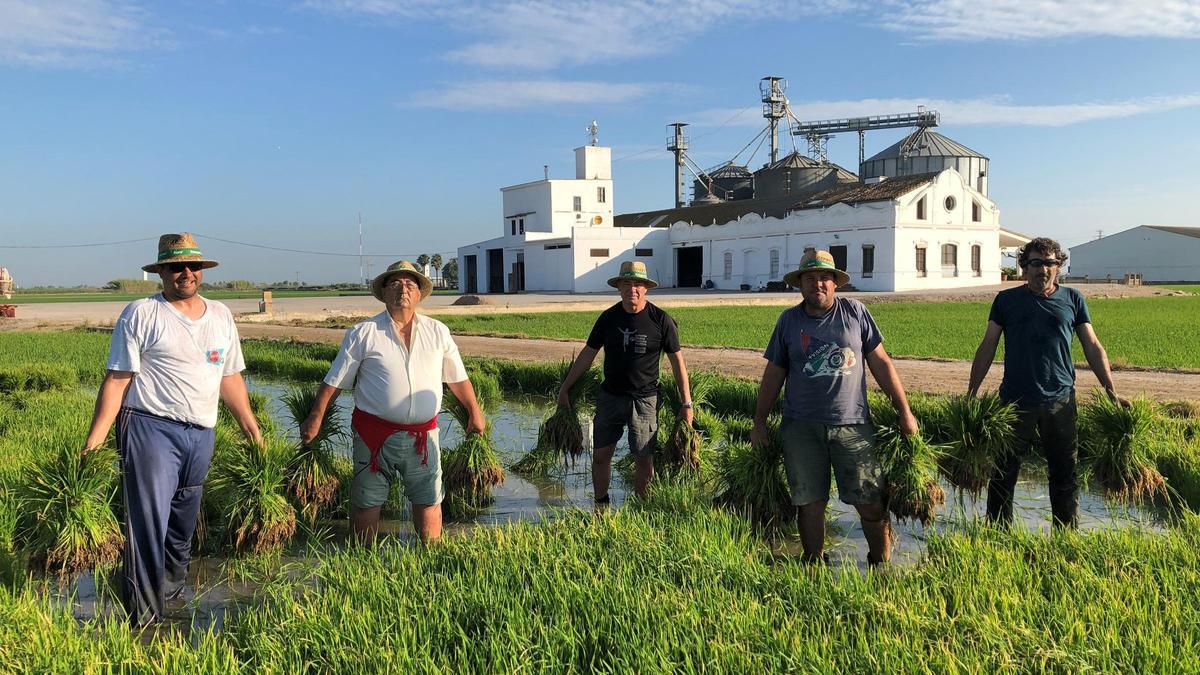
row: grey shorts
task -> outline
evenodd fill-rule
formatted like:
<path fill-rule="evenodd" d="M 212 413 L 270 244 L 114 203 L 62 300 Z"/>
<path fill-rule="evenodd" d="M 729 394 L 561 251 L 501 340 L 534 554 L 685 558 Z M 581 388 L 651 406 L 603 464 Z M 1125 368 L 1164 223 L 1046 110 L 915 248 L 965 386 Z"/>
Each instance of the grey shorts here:
<path fill-rule="evenodd" d="M 371 508 L 383 505 L 388 498 L 392 481 L 401 479 L 406 496 L 414 505 L 427 506 L 441 503 L 444 496 L 440 458 L 439 430 L 428 431 L 427 446 L 427 458 L 424 465 L 415 450 L 415 439 L 403 431 L 395 433 L 388 437 L 379 453 L 379 472 L 370 471 L 370 451 L 356 431 L 353 435 L 353 453 L 355 470 L 351 487 L 351 501 L 355 508 Z"/>
<path fill-rule="evenodd" d="M 593 448 L 602 448 L 615 445 L 620 439 L 627 426 L 630 453 L 635 456 L 643 457 L 652 455 L 657 446 L 658 417 L 657 412 L 657 395 L 640 398 L 612 394 L 600 389 L 596 402 L 596 409 L 593 421 Z"/>
<path fill-rule="evenodd" d="M 785 466 L 793 504 L 799 506 L 829 499 L 831 467 L 837 482 L 839 497 L 843 503 L 854 505 L 878 503 L 882 501 L 882 470 L 875 452 L 874 428 L 869 424 L 845 425 L 831 425 L 784 418 L 781 429 L 783 442 Z"/>

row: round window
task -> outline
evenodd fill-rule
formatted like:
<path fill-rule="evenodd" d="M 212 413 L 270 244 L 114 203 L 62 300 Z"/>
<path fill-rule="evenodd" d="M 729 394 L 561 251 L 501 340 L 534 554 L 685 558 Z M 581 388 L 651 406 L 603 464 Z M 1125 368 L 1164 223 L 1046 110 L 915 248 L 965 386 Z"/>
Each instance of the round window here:
<path fill-rule="evenodd" d="M 956 199 L 952 196 L 947 196 L 944 202 L 945 210 L 949 211 L 953 210 L 956 206 Z"/>

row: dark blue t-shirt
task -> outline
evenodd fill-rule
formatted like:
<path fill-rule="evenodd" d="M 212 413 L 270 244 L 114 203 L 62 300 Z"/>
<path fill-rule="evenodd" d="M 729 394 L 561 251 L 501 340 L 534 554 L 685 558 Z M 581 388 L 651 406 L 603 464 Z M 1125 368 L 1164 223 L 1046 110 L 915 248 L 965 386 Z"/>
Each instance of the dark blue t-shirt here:
<path fill-rule="evenodd" d="M 1003 378 L 999 393 L 1002 400 L 1024 407 L 1034 407 L 1062 399 L 1073 391 L 1075 379 L 1075 369 L 1071 354 L 1072 335 L 1076 328 L 1091 321 L 1083 296 L 1076 289 L 1060 286 L 1048 297 L 1035 294 L 1025 286 L 1005 290 L 998 293 L 992 304 L 989 320 L 1003 327 L 1005 349 Z"/>
<path fill-rule="evenodd" d="M 866 395 L 867 388 L 865 356 L 879 346 L 883 338 L 867 308 L 857 300 L 836 297 L 834 306 L 820 317 L 809 316 L 801 304 L 785 310 L 779 318 L 764 355 L 767 360 L 787 370 L 783 413 L 785 417 L 833 425 L 863 424 L 870 421 Z"/>

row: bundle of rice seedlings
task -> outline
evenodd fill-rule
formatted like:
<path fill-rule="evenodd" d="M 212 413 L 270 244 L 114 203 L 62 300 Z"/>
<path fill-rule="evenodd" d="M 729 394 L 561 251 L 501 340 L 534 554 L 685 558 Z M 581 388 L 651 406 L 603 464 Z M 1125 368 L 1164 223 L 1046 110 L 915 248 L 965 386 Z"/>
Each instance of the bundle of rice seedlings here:
<path fill-rule="evenodd" d="M 101 447 L 81 456 L 79 442 L 60 442 L 50 457 L 28 467 L 20 484 L 14 487 L 19 508 L 16 539 L 24 542 L 32 564 L 48 572 L 72 576 L 89 569 L 109 565 L 118 559 L 123 543 L 123 534 L 111 508 L 117 484 L 117 454 L 111 449 Z"/>
<path fill-rule="evenodd" d="M 934 521 L 937 507 L 945 503 L 945 493 L 937 481 L 940 448 L 930 444 L 920 434 L 906 435 L 900 432 L 897 414 L 887 397 L 873 392 L 870 398 L 870 411 L 876 431 L 876 452 L 884 474 L 884 500 L 888 509 L 900 521 L 918 520 L 925 527 Z"/>
<path fill-rule="evenodd" d="M 1126 408 L 1102 393 L 1098 393 L 1081 409 L 1081 454 L 1090 467 L 1091 476 L 1100 484 L 1107 498 L 1123 503 L 1134 503 L 1158 497 L 1169 497 L 1167 487 L 1162 476 L 1155 467 L 1154 457 L 1149 450 L 1157 417 L 1153 404 L 1143 398 L 1133 399 Z"/>
<path fill-rule="evenodd" d="M 582 404 L 595 385 L 595 370 L 589 369 L 574 385 L 568 393 L 569 402 L 567 406 L 557 406 L 555 410 L 540 426 L 536 445 L 519 461 L 513 465 L 513 470 L 524 475 L 539 475 L 549 472 L 561 462 L 563 466 L 572 465 L 584 450 L 584 436 L 580 415 Z M 555 398 L 571 366 L 571 361 L 562 361 L 557 367 L 557 382 L 547 394 Z"/>
<path fill-rule="evenodd" d="M 739 442 L 748 443 L 753 426 L 753 418 L 739 415 L 730 415 L 722 417 L 726 442 Z"/>
<path fill-rule="evenodd" d="M 1200 418 L 1200 401 L 1186 400 L 1165 402 L 1163 405 L 1164 412 L 1170 417 L 1178 419 L 1195 419 Z"/>
<path fill-rule="evenodd" d="M 288 466 L 289 474 L 288 483 L 290 491 L 300 505 L 302 515 L 311 523 L 315 522 L 320 509 L 331 503 L 338 493 L 340 479 L 333 463 L 335 439 L 344 436 L 343 423 L 338 407 L 331 401 L 324 411 L 321 427 L 316 437 L 309 444 L 299 444 Z M 310 388 L 292 388 L 282 399 L 293 424 L 298 428 L 308 416 L 317 398 L 316 389 Z"/>
<path fill-rule="evenodd" d="M 692 471 L 698 471 L 701 467 L 703 440 L 701 435 L 692 424 L 688 424 L 679 413 L 682 402 L 678 388 L 673 379 L 669 379 L 660 385 L 659 403 L 660 408 L 671 413 L 673 419 L 669 434 L 663 447 L 663 454 L 667 464 L 684 467 Z M 712 391 L 715 383 L 715 377 L 702 373 L 694 373 L 689 379 L 691 399 L 693 406 L 693 414 L 707 405 L 708 397 Z"/>
<path fill-rule="evenodd" d="M 770 443 L 755 447 L 748 442 L 734 442 L 726 445 L 718 456 L 716 469 L 717 477 L 716 503 L 747 511 L 755 522 L 765 526 L 779 526 L 795 518 L 796 510 L 792 504 L 790 490 L 783 467 L 781 449 L 778 443 Z"/>
<path fill-rule="evenodd" d="M 465 433 L 463 442 L 445 453 L 443 464 L 443 476 L 447 493 L 455 499 L 460 499 L 471 505 L 478 507 L 491 503 L 490 489 L 504 481 L 504 472 L 491 438 L 492 428 L 490 420 L 483 432 Z M 466 407 L 448 388 L 444 400 L 446 409 L 465 432 L 469 423 L 469 413 Z M 495 379 L 482 374 L 479 379 Z M 481 402 L 480 408 L 487 410 Z"/>
<path fill-rule="evenodd" d="M 756 413 L 759 384 L 753 381 L 721 377 L 715 378 L 712 388 L 708 395 L 708 402 L 713 411 L 719 414 L 727 416 L 735 415 L 752 418 Z M 778 410 L 778 400 L 774 409 Z"/>
<path fill-rule="evenodd" d="M 265 394 L 254 391 L 248 391 L 248 398 L 251 409 L 259 426 L 261 434 L 265 436 L 277 433 L 277 426 L 270 413 L 269 404 L 269 399 Z M 236 428 L 240 428 L 232 413 L 221 399 L 218 408 L 218 424 L 226 424 Z"/>
<path fill-rule="evenodd" d="M 221 463 L 215 463 L 211 475 L 210 484 L 217 510 L 217 522 L 228 523 L 235 548 L 240 551 L 250 550 L 259 553 L 273 550 L 285 543 L 294 535 L 296 527 L 296 512 L 288 498 L 289 467 L 294 455 L 294 445 L 284 439 L 270 435 L 264 437 L 261 444 L 246 440 L 242 441 L 238 450 L 223 456 Z"/>
<path fill-rule="evenodd" d="M 1012 452 L 1018 442 L 1013 428 L 1018 418 L 1014 405 L 1003 403 L 995 393 L 979 396 L 951 396 L 946 405 L 943 419 L 944 427 L 944 449 L 940 462 L 942 475 L 959 491 L 977 497 L 987 485 L 998 459 Z"/>

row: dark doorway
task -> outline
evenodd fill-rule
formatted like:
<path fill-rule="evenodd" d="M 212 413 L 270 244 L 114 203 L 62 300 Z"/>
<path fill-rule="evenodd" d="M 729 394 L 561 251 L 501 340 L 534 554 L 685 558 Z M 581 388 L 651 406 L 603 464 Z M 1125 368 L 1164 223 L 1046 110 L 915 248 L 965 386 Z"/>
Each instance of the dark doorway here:
<path fill-rule="evenodd" d="M 676 249 L 676 274 L 677 286 L 683 288 L 701 288 L 703 277 L 703 247 L 683 247 Z"/>
<path fill-rule="evenodd" d="M 488 249 L 488 293 L 504 293 L 504 285 L 503 249 Z"/>
<path fill-rule="evenodd" d="M 513 263 L 510 277 L 509 292 L 521 292 L 525 290 L 525 274 L 523 256 L 523 251 L 517 253 L 517 260 Z"/>
<path fill-rule="evenodd" d="M 478 293 L 478 279 L 477 256 L 473 255 L 467 255 L 464 257 L 465 267 L 465 293 L 472 294 Z"/>
<path fill-rule="evenodd" d="M 847 247 L 843 245 L 836 246 L 831 246 L 829 251 L 834 260 L 835 267 L 839 270 L 846 271 L 847 259 Z"/>

